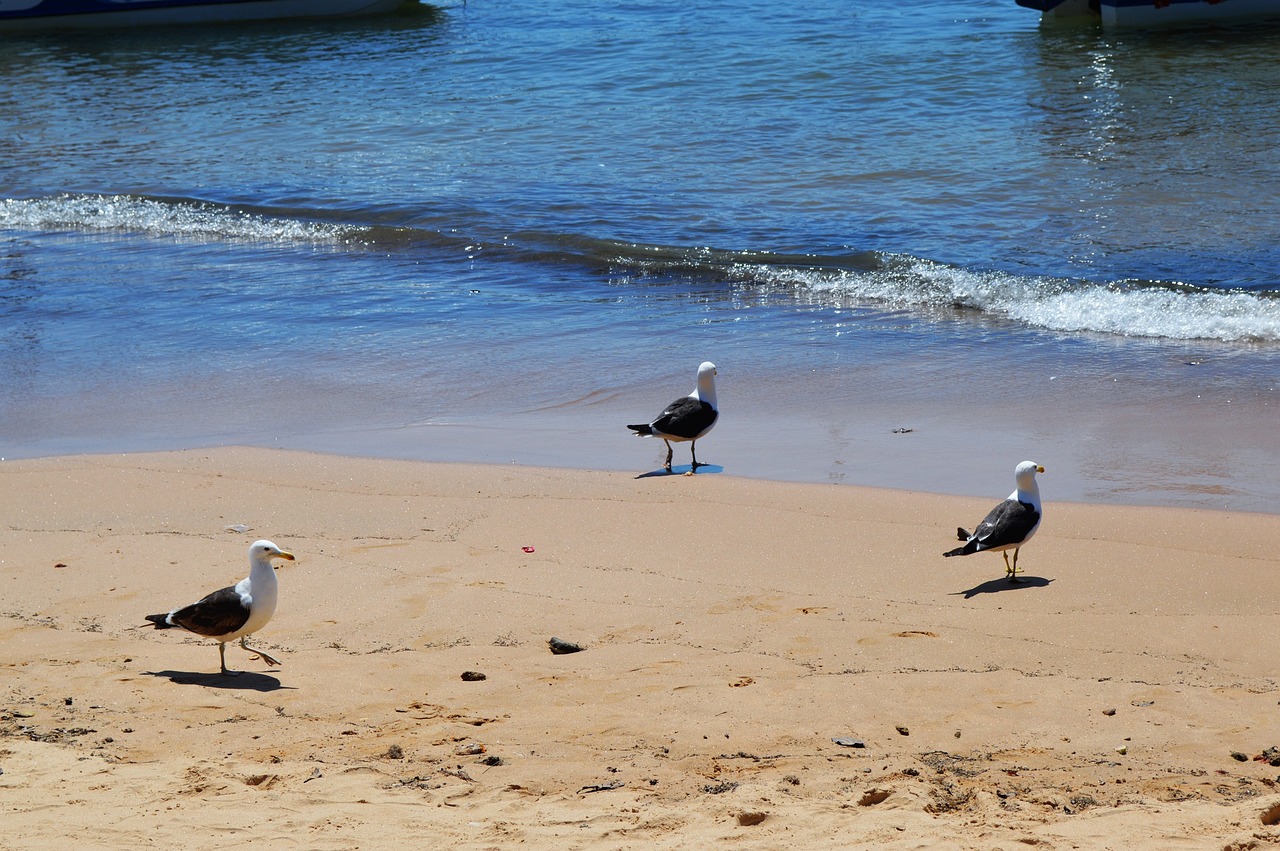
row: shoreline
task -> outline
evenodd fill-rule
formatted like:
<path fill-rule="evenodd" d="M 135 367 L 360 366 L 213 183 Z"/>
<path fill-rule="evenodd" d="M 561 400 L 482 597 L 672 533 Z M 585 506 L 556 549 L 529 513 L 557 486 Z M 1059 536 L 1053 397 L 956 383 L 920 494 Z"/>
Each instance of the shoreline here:
<path fill-rule="evenodd" d="M 1148 429 L 1139 412 L 1109 412 L 1088 428 L 1081 424 L 1093 414 L 1055 412 L 1043 423 L 1008 421 L 997 411 L 989 424 L 981 418 L 954 419 L 917 410 L 894 416 L 880 406 L 840 419 L 800 411 L 782 432 L 776 416 L 731 412 L 699 445 L 700 459 L 710 466 L 704 473 L 764 482 L 822 484 L 1000 499 L 1012 489 L 1012 469 L 1021 460 L 1034 460 L 1048 469 L 1040 484 L 1047 503 L 1186 508 L 1262 514 L 1280 513 L 1280 453 L 1280 438 L 1263 429 L 1232 422 L 1160 422 Z M 615 405 L 602 409 L 488 415 L 480 419 L 455 417 L 397 425 L 356 426 L 305 431 L 291 423 L 277 434 L 257 432 L 203 440 L 197 437 L 72 438 L 40 447 L 15 445 L 0 454 L 0 463 L 41 458 L 215 450 L 242 446 L 368 459 L 451 464 L 473 464 L 658 475 L 666 448 L 659 438 L 637 438 L 618 425 L 627 415 Z M 688 469 L 689 445 L 673 444 L 675 470 Z M 1231 444 L 1213 439 L 1214 427 L 1230 432 Z"/>
<path fill-rule="evenodd" d="M 671 848 L 728 841 L 750 848 L 1064 847 L 1173 849 L 1280 840 L 1278 770 L 1254 758 L 1273 745 L 1279 687 L 1265 636 L 1276 627 L 1270 578 L 1280 566 L 1280 516 L 1047 502 L 1046 524 L 1019 559 L 1028 577 L 1011 586 L 996 554 L 943 560 L 957 524 L 979 519 L 991 499 L 706 475 L 639 478 L 611 472 L 398 461 L 241 447 L 147 454 L 34 459 L 0 464 L 0 586 L 7 590 L 0 630 L 0 793 L 15 849 L 50 847 L 71 830 L 97 848 L 135 847 L 145 839 L 212 848 L 232 837 L 306 842 L 320 850 L 418 839 L 467 847 Z M 226 656 L 240 677 L 218 677 L 216 645 L 181 634 L 136 628 L 142 617 L 243 576 L 248 541 L 269 537 L 299 558 L 280 569 L 281 608 L 254 642 L 284 661 L 273 669 L 233 645 Z M 587 648 L 569 656 L 549 653 L 552 635 Z M 224 822 L 226 806 L 255 813 L 245 824 Z"/>
<path fill-rule="evenodd" d="M 1064 343 L 1036 353 L 1027 340 L 1006 348 L 979 340 L 961 348 L 942 338 L 924 358 L 913 358 L 908 346 L 875 347 L 818 367 L 796 362 L 795 353 L 770 361 L 767 346 L 748 352 L 725 340 L 733 365 L 720 368 L 721 421 L 698 444 L 699 458 L 730 475 L 754 480 L 829 483 L 998 498 L 1011 492 L 1013 466 L 1028 459 L 1047 467 L 1041 490 L 1046 500 L 1111 505 L 1156 505 L 1267 513 L 1280 511 L 1280 433 L 1270 426 L 1276 410 L 1274 381 L 1213 360 L 1192 368 L 1165 346 L 1153 354 L 1138 346 L 1117 363 L 1106 351 L 1066 352 Z M 501 360 L 474 377 L 465 368 L 484 356 L 475 340 L 456 342 L 441 354 L 450 365 L 426 378 L 401 383 L 371 368 L 337 385 L 278 366 L 260 377 L 233 375 L 193 386 L 189 380 L 89 388 L 54 405 L 29 399 L 4 412 L 0 458 L 161 451 L 213 446 L 248 445 L 360 457 L 644 473 L 659 468 L 665 449 L 660 440 L 633 436 L 623 424 L 646 420 L 691 386 L 692 370 L 626 362 L 615 365 L 616 353 L 559 349 L 546 337 L 530 356 L 555 366 L 544 371 Z M 1002 379 L 989 389 L 969 377 L 976 365 Z M 689 446 L 676 444 L 675 465 L 687 465 Z"/>

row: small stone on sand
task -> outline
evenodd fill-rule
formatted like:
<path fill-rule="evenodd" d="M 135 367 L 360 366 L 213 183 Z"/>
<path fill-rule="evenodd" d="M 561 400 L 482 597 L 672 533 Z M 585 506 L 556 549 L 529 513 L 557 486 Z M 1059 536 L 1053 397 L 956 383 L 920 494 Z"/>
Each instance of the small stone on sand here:
<path fill-rule="evenodd" d="M 553 654 L 560 655 L 580 652 L 585 649 L 578 644 L 562 640 L 556 637 L 553 637 L 548 640 L 548 644 Z"/>

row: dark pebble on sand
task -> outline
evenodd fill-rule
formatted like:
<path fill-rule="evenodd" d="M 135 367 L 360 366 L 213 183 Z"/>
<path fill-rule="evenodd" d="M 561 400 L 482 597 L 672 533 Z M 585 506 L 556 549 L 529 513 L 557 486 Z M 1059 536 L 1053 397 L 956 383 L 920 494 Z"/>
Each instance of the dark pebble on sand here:
<path fill-rule="evenodd" d="M 553 637 L 548 640 L 548 644 L 552 653 L 558 655 L 568 654 L 580 652 L 585 649 L 578 644 L 562 640 L 556 637 Z"/>
<path fill-rule="evenodd" d="M 471 682 L 483 681 L 487 679 L 487 676 L 483 673 L 475 671 L 463 671 L 460 678 L 464 681 Z"/>

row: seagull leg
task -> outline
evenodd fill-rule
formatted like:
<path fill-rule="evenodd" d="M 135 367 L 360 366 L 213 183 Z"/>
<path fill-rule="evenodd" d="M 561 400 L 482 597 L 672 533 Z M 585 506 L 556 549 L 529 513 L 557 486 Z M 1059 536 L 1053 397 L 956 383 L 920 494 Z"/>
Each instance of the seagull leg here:
<path fill-rule="evenodd" d="M 228 670 L 225 663 L 225 642 L 219 642 L 220 662 L 221 674 L 225 676 L 238 676 L 240 672 Z"/>
<path fill-rule="evenodd" d="M 690 475 L 696 472 L 696 469 L 700 466 L 705 466 L 699 464 L 696 459 L 696 440 L 691 442 L 691 464 Z"/>
<path fill-rule="evenodd" d="M 268 664 L 277 666 L 281 665 L 280 661 L 265 652 L 255 648 L 248 646 L 246 642 L 247 636 L 242 636 L 240 642 L 242 646 L 246 651 L 257 654 Z"/>
<path fill-rule="evenodd" d="M 669 441 L 664 438 L 664 442 L 666 445 L 668 450 L 666 460 L 663 467 L 668 474 L 672 471 L 672 467 L 673 449 Z"/>
<path fill-rule="evenodd" d="M 1012 566 L 1009 565 L 1008 550 L 1002 551 L 1006 565 L 1006 577 L 1010 582 L 1018 582 L 1018 573 L 1017 564 L 1018 548 L 1015 548 Z"/>

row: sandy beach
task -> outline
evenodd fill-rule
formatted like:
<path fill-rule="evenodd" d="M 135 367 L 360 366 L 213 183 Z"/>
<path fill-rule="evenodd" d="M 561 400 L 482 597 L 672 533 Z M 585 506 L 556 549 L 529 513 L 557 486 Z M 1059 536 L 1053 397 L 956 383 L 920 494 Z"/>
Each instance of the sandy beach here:
<path fill-rule="evenodd" d="M 1052 466 L 1041 479 L 1047 514 L 1036 540 L 1021 553 L 1026 580 L 1010 585 L 998 554 L 943 560 L 958 525 L 973 526 L 1003 492 L 972 498 L 817 484 L 762 482 L 709 473 L 691 477 L 363 459 L 266 449 L 224 448 L 163 453 L 29 459 L 0 463 L 0 848 L 162 848 L 471 848 L 1250 849 L 1280 845 L 1280 769 L 1261 756 L 1280 742 L 1274 644 L 1280 516 L 1055 502 Z M 180 632 L 138 628 L 144 615 L 181 605 L 245 576 L 247 545 L 266 537 L 298 556 L 280 567 L 281 607 L 254 642 L 284 663 L 276 669 L 234 645 L 226 652 L 236 677 L 219 676 L 217 645 Z M 552 654 L 549 638 L 580 644 L 582 653 Z"/>

